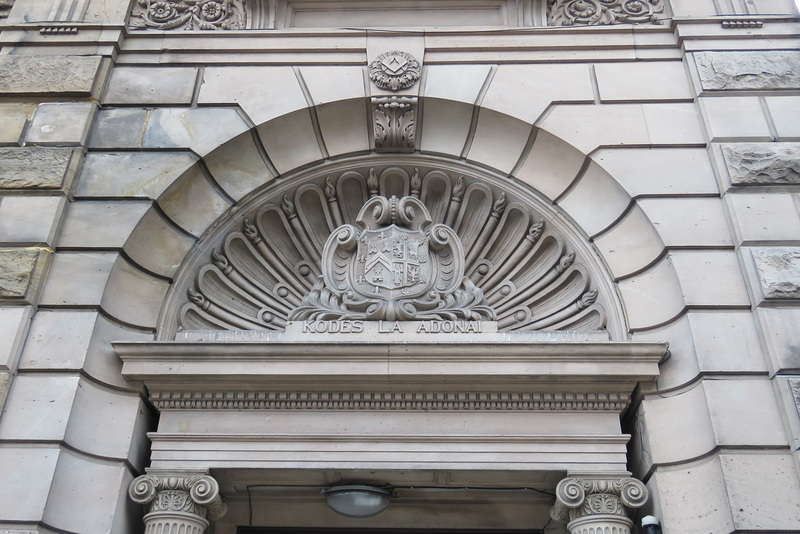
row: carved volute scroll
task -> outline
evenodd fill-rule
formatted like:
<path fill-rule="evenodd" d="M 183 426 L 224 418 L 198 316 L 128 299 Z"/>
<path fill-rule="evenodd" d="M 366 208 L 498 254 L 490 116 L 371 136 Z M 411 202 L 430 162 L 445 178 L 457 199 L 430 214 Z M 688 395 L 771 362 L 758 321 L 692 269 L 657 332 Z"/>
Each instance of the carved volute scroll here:
<path fill-rule="evenodd" d="M 585 534 L 606 533 L 631 534 L 633 523 L 630 518 L 635 510 L 645 505 L 649 497 L 649 492 L 643 483 L 627 476 L 621 477 L 605 478 L 601 475 L 589 475 L 585 477 L 571 477 L 563 479 L 556 488 L 556 501 L 550 510 L 551 519 L 566 524 L 571 534 Z"/>
<path fill-rule="evenodd" d="M 555 218 L 555 212 L 527 190 L 501 178 L 465 168 L 437 164 L 433 158 L 419 158 L 413 167 L 389 157 L 368 160 L 363 166 L 340 163 L 280 182 L 249 202 L 207 236 L 185 261 L 173 287 L 159 327 L 160 337 L 172 338 L 177 330 L 262 330 L 283 331 L 290 320 L 349 318 L 413 320 L 433 318 L 448 319 L 496 320 L 499 331 L 569 330 L 590 331 L 611 327 L 612 332 L 621 332 L 618 312 L 609 316 L 608 309 L 617 310 L 612 286 L 605 280 L 603 268 L 577 234 Z M 378 269 L 385 278 L 376 282 Z"/>
<path fill-rule="evenodd" d="M 375 196 L 365 203 L 356 220 L 357 226 L 346 224 L 336 229 L 326 241 L 321 263 L 323 275 L 303 300 L 302 304 L 289 314 L 289 320 L 335 320 L 339 319 L 396 320 L 428 319 L 439 320 L 493 320 L 496 314 L 486 301 L 482 292 L 472 281 L 464 277 L 464 254 L 460 239 L 451 228 L 443 224 L 433 224 L 427 209 L 418 198 L 411 196 L 400 198 Z"/>

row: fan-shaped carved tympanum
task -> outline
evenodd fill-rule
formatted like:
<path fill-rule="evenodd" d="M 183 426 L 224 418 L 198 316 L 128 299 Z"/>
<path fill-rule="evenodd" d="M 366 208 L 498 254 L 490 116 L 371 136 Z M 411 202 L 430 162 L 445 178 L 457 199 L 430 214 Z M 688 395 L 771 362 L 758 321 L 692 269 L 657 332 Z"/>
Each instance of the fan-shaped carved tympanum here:
<path fill-rule="evenodd" d="M 486 180 L 433 165 L 376 165 L 373 160 L 369 166 L 347 170 L 341 168 L 299 180 L 289 180 L 245 205 L 237 218 L 209 237 L 216 247 L 187 262 L 192 282 L 174 288 L 187 296 L 173 306 L 180 330 L 284 330 L 288 322 L 296 320 L 340 319 L 391 320 L 440 319 L 497 320 L 498 330 L 593 330 L 605 328 L 611 296 L 607 287 L 598 288 L 587 246 L 575 247 L 575 235 L 568 235 L 563 221 L 556 223 L 553 212 L 517 186 L 499 187 L 496 179 Z"/>

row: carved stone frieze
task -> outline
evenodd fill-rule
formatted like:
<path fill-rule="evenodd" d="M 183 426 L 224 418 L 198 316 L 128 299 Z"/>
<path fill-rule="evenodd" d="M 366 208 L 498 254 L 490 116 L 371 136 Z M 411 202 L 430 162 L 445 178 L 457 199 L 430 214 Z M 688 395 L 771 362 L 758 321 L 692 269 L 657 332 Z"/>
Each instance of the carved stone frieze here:
<path fill-rule="evenodd" d="M 417 104 L 418 99 L 414 97 L 392 97 L 373 98 L 373 121 L 375 148 L 380 152 L 410 152 L 414 150 Z"/>
<path fill-rule="evenodd" d="M 413 56 L 405 52 L 399 51 L 390 51 L 380 55 L 369 64 L 369 75 L 373 83 L 380 88 L 395 91 L 406 89 L 414 85 L 421 75 L 421 65 Z"/>
<path fill-rule="evenodd" d="M 643 483 L 633 478 L 616 478 L 570 477 L 561 481 L 556 488 L 556 503 L 551 507 L 550 514 L 553 519 L 566 524 L 571 534 L 586 534 L 600 532 L 614 532 L 620 534 L 630 534 L 633 523 L 630 518 L 632 511 L 643 506 L 648 501 L 649 493 Z"/>
<path fill-rule="evenodd" d="M 626 409 L 630 401 L 630 396 L 611 393 L 593 394 L 569 393 L 447 392 L 438 393 L 422 392 L 204 392 L 151 392 L 151 402 L 159 409 L 227 409 L 231 410 L 254 409 L 287 410 L 378 410 L 407 411 L 411 410 L 464 411 L 601 411 L 620 413 Z"/>
<path fill-rule="evenodd" d="M 610 289 L 600 292 L 587 266 L 587 252 L 579 253 L 559 228 L 542 222 L 553 218 L 540 212 L 518 192 L 491 187 L 479 180 L 431 167 L 392 166 L 351 168 L 285 188 L 240 210 L 236 226 L 221 226 L 215 237 L 210 237 L 205 264 L 201 255 L 183 268 L 191 271 L 176 288 L 185 298 L 172 306 L 179 330 L 285 330 L 289 321 L 330 320 L 495 320 L 498 331 L 565 330 L 591 331 L 605 328 Z M 177 331 L 174 324 L 164 331 Z"/>
<path fill-rule="evenodd" d="M 131 12 L 130 27 L 134 29 L 152 29 L 165 30 L 169 29 L 190 30 L 198 29 L 205 30 L 219 30 L 244 29 L 246 25 L 246 14 L 243 0 L 137 0 Z"/>
<path fill-rule="evenodd" d="M 164 532 L 184 532 L 188 534 L 203 534 L 211 521 L 224 517 L 227 507 L 220 495 L 218 483 L 210 476 L 204 474 L 196 475 L 164 475 L 146 474 L 136 478 L 129 487 L 129 497 L 135 502 L 145 506 L 145 534 L 154 534 Z"/>
<path fill-rule="evenodd" d="M 642 23 L 657 20 L 658 16 L 664 12 L 664 0 L 548 0 L 548 26 L 595 25 L 621 23 Z"/>

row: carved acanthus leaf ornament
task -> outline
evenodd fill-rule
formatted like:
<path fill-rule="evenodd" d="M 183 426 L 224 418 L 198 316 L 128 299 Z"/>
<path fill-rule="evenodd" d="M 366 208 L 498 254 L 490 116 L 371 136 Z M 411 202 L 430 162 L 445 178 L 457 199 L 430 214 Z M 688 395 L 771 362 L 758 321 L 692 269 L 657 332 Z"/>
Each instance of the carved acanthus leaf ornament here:
<path fill-rule="evenodd" d="M 193 30 L 197 29 L 206 30 L 219 30 L 244 29 L 246 24 L 246 14 L 243 0 L 137 0 L 132 10 L 131 15 L 130 27 L 134 29 L 152 29 L 165 30 L 172 29 Z"/>
<path fill-rule="evenodd" d="M 393 96 L 373 99 L 373 108 L 375 143 L 376 150 L 382 152 L 408 152 L 413 151 L 415 138 L 417 97 L 401 97 Z"/>
<path fill-rule="evenodd" d="M 233 229 L 215 239 L 215 249 L 209 252 L 211 263 L 190 263 L 193 284 L 175 288 L 189 298 L 175 305 L 179 330 L 284 330 L 289 320 L 354 318 L 403 320 L 438 319 L 496 320 L 498 330 L 594 330 L 606 328 L 608 297 L 595 286 L 584 256 L 577 254 L 561 231 L 544 223 L 551 218 L 538 213 L 528 201 L 473 178 L 455 175 L 428 166 L 427 170 L 391 165 L 385 167 L 353 169 L 300 184 L 294 189 L 284 189 L 249 210 L 244 210 Z"/>
<path fill-rule="evenodd" d="M 548 25 L 553 26 L 594 25 L 621 23 L 639 23 L 655 21 L 664 11 L 664 0 L 548 0 Z"/>

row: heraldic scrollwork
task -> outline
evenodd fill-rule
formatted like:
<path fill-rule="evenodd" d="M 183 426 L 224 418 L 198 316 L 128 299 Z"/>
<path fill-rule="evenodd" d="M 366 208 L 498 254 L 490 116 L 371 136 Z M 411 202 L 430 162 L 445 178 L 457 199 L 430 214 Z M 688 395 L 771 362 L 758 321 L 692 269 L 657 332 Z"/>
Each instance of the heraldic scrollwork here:
<path fill-rule="evenodd" d="M 401 198 L 376 196 L 365 203 L 355 220 L 358 226 L 347 224 L 338 227 L 326 242 L 321 261 L 322 275 L 317 283 L 290 316 L 290 320 L 366 319 L 371 320 L 453 319 L 492 320 L 496 317 L 480 289 L 464 276 L 465 262 L 463 247 L 456 233 L 445 224 L 434 224 L 426 207 L 419 199 L 409 196 Z"/>

